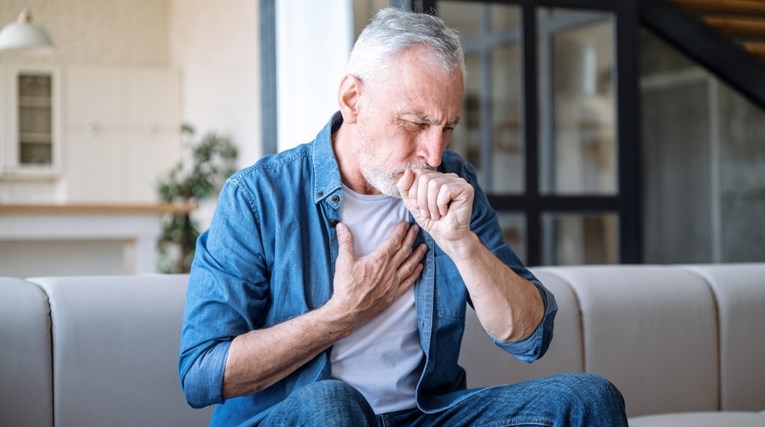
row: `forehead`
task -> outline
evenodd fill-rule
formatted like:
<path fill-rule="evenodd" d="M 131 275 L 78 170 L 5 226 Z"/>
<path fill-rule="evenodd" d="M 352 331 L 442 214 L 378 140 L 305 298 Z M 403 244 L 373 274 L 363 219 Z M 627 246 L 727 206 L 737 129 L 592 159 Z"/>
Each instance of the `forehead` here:
<path fill-rule="evenodd" d="M 401 108 L 419 110 L 418 113 L 432 114 L 430 110 L 445 110 L 437 115 L 459 115 L 464 88 L 461 70 L 457 67 L 450 71 L 445 69 L 442 63 L 435 58 L 433 53 L 424 48 L 406 50 L 397 55 L 389 66 L 384 91 L 393 96 L 395 101 Z"/>

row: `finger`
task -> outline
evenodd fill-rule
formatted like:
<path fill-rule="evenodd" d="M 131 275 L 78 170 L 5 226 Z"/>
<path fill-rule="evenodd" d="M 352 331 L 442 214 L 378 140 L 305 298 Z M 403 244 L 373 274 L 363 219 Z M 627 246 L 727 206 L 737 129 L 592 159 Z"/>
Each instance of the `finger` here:
<path fill-rule="evenodd" d="M 401 281 L 400 288 L 402 293 L 411 287 L 421 275 L 424 268 L 422 264 L 417 264 L 412 274 L 407 277 Z"/>
<path fill-rule="evenodd" d="M 413 245 L 419 231 L 419 227 L 415 224 L 411 224 L 406 234 L 402 243 L 402 249 L 407 249 L 411 254 L 412 245 Z"/>
<path fill-rule="evenodd" d="M 402 287 L 406 288 L 418 278 L 423 270 L 423 265 L 421 261 L 426 251 L 426 245 L 423 244 L 414 251 L 411 259 L 401 266 L 398 271 L 401 284 Z"/>
<path fill-rule="evenodd" d="M 451 186 L 447 185 L 443 185 L 438 193 L 436 204 L 437 204 L 437 209 L 441 216 L 445 216 L 448 212 L 449 206 L 453 198 Z"/>
<path fill-rule="evenodd" d="M 428 218 L 430 217 L 430 212 L 428 208 L 429 207 L 428 196 L 429 183 L 431 179 L 431 176 L 427 174 L 423 174 L 418 176 L 415 184 L 417 189 L 416 192 L 416 198 L 418 207 L 419 207 L 421 216 Z"/>
<path fill-rule="evenodd" d="M 398 268 L 402 271 L 407 275 L 411 273 L 414 269 L 416 265 L 420 264 L 423 259 L 425 254 L 427 251 L 427 246 L 424 242 L 415 248 L 407 257 L 401 264 Z"/>
<path fill-rule="evenodd" d="M 407 232 L 401 245 L 396 254 L 396 258 L 394 260 L 396 266 L 399 266 L 406 261 L 407 258 L 411 255 L 413 251 L 412 247 L 417 237 L 418 231 L 419 233 L 419 228 L 416 224 L 412 224 Z"/>
<path fill-rule="evenodd" d="M 418 264 L 422 261 L 427 251 L 427 246 L 425 243 L 421 243 L 413 252 L 411 256 L 410 255 L 410 260 L 415 263 Z"/>
<path fill-rule="evenodd" d="M 338 240 L 338 256 L 350 257 L 351 259 L 355 258 L 354 249 L 354 242 L 352 234 L 348 226 L 343 223 L 338 223 L 336 226 L 336 232 Z"/>
<path fill-rule="evenodd" d="M 403 174 L 401 178 L 397 181 L 397 188 L 403 200 L 409 199 L 409 191 L 411 187 L 415 180 L 415 176 L 414 172 L 410 169 L 406 169 Z"/>
<path fill-rule="evenodd" d="M 395 227 L 388 238 L 382 242 L 378 248 L 370 255 L 374 254 L 378 257 L 389 259 L 393 257 L 399 252 L 401 248 L 406 247 L 403 243 L 412 225 L 407 222 L 401 222 Z M 410 242 L 409 246 L 411 246 Z"/>
<path fill-rule="evenodd" d="M 428 209 L 432 218 L 436 220 L 440 219 L 441 215 L 441 210 L 439 206 L 439 200 L 442 190 L 445 186 L 443 181 L 440 176 L 439 178 L 433 179 L 428 183 Z"/>

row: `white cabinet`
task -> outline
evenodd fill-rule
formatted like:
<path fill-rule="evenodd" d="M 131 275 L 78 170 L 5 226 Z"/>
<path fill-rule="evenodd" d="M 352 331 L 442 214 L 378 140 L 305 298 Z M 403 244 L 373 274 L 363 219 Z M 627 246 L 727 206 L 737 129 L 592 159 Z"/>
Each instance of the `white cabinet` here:
<path fill-rule="evenodd" d="M 181 157 L 180 77 L 177 71 L 165 69 L 71 66 L 31 66 L 16 64 L 0 64 L 0 203 L 27 202 L 33 192 L 37 201 L 72 203 L 150 203 L 156 201 L 155 188 L 157 179 L 172 167 Z"/>
<path fill-rule="evenodd" d="M 180 86 L 178 72 L 161 69 L 129 69 L 81 67 L 71 67 L 66 71 L 65 136 L 65 167 L 67 199 L 71 202 L 151 202 L 156 200 L 154 188 L 157 179 L 180 159 Z"/>
<path fill-rule="evenodd" d="M 60 165 L 60 148 L 61 144 L 60 117 L 61 94 L 60 87 L 60 73 L 58 67 L 38 66 L 6 65 L 0 72 L 0 91 L 3 95 L 1 99 L 0 114 L 0 178 L 16 178 L 53 177 L 57 175 Z"/>

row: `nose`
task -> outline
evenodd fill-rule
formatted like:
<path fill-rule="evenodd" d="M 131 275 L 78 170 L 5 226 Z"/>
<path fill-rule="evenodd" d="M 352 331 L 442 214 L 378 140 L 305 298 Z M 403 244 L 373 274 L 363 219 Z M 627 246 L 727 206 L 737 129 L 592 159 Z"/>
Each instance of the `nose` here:
<path fill-rule="evenodd" d="M 417 143 L 417 153 L 418 158 L 423 159 L 431 168 L 437 168 L 441 163 L 443 151 L 444 151 L 448 142 L 449 132 L 448 132 L 439 126 L 430 126 L 428 130 L 421 133 Z"/>

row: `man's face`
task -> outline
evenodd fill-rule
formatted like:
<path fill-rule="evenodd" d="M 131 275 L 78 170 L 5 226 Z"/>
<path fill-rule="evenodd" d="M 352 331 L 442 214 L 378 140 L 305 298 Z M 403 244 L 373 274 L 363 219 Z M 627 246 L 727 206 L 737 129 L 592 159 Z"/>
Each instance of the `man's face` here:
<path fill-rule="evenodd" d="M 396 183 L 406 169 L 425 168 L 434 169 L 440 165 L 442 153 L 450 141 L 453 129 L 459 120 L 463 90 L 463 78 L 458 68 L 450 74 L 430 61 L 427 51 L 420 49 L 411 49 L 400 54 L 386 72 L 385 79 L 380 83 L 365 86 L 360 100 L 362 104 L 357 120 L 358 140 L 355 145 L 355 153 L 362 175 L 374 188 L 386 195 L 398 197 Z"/>

